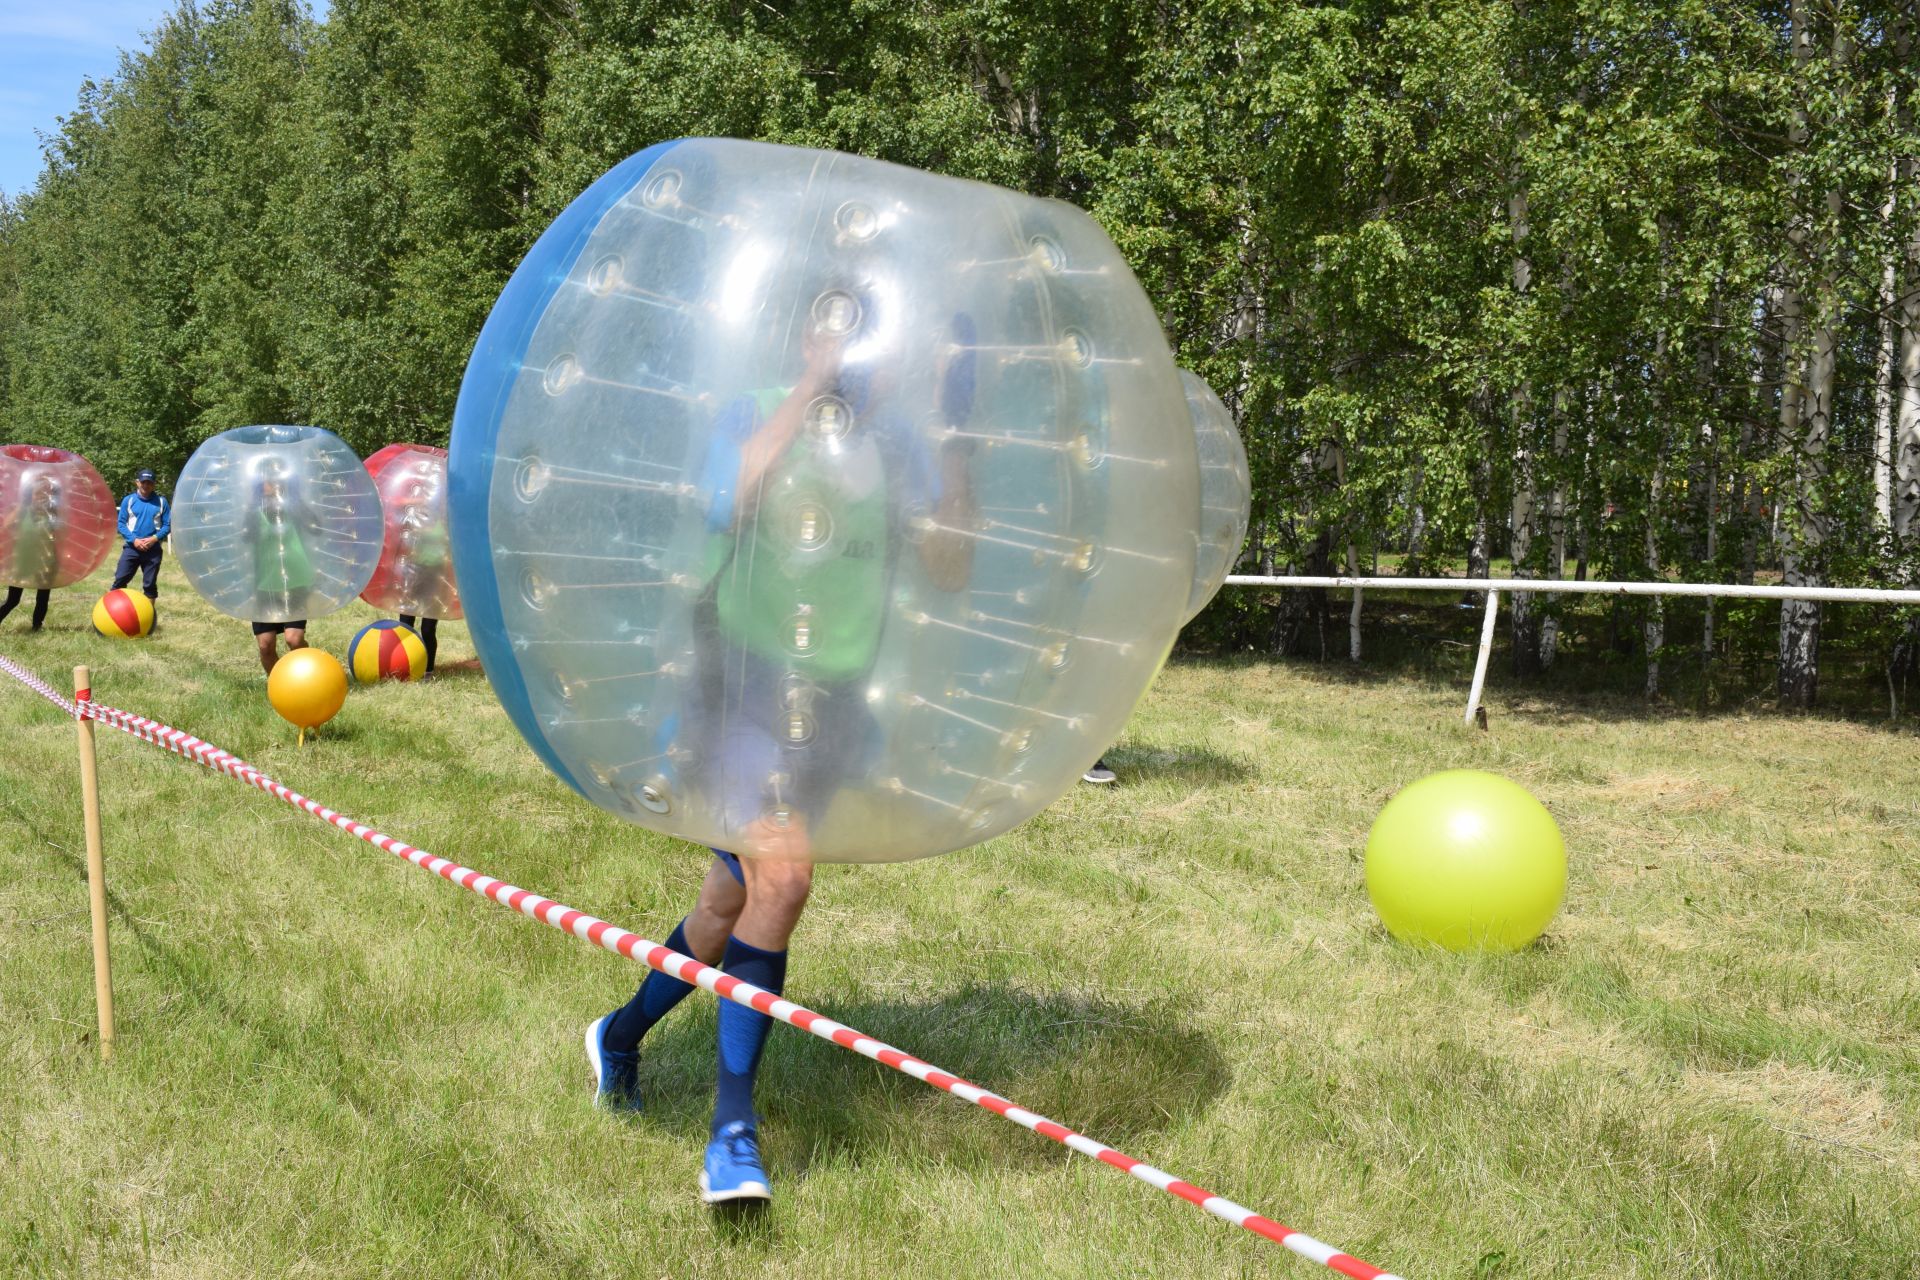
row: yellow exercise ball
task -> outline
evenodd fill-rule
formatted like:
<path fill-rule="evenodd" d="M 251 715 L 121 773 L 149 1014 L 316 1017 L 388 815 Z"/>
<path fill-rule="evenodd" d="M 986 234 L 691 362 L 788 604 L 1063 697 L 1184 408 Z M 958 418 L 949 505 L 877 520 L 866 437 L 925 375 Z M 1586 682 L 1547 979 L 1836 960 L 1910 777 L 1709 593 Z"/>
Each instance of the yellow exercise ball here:
<path fill-rule="evenodd" d="M 1448 950 L 1512 951 L 1528 945 L 1543 932 L 1562 906 L 1567 880 L 1566 852 L 1561 833 L 1548 811 L 1526 789 L 1503 777 L 1479 770 L 1449 770 L 1420 779 L 1397 793 L 1374 822 L 1365 850 L 1365 882 L 1372 904 L 1389 931 L 1401 941 L 1436 944 Z"/>
<path fill-rule="evenodd" d="M 312 647 L 304 647 L 290 652 L 276 662 L 268 679 L 268 698 L 275 711 L 285 719 L 303 729 L 315 728 L 331 719 L 343 706 L 348 690 L 347 675 L 340 663 L 330 654 Z"/>

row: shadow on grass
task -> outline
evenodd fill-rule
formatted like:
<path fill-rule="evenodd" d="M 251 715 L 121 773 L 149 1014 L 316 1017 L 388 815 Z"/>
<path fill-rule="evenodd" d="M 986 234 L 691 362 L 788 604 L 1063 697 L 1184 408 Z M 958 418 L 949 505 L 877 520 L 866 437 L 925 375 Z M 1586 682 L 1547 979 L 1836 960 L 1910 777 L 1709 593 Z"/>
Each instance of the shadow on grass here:
<path fill-rule="evenodd" d="M 1190 785 L 1222 784 L 1245 781 L 1255 776 L 1255 771 L 1243 762 L 1207 749 L 1193 746 L 1161 747 L 1143 742 L 1127 746 L 1111 748 L 1105 755 L 1106 762 L 1115 770 L 1118 788 L 1152 780 L 1172 781 Z"/>
<path fill-rule="evenodd" d="M 445 681 L 460 682 L 485 679 L 485 674 L 478 657 L 473 657 L 454 661 L 438 662 L 431 674 L 431 679 L 436 682 Z"/>
<path fill-rule="evenodd" d="M 1229 1084 L 1230 1072 L 1221 1051 L 1170 1001 L 1130 1004 L 1074 994 L 1038 994 L 1002 987 L 973 986 L 921 1002 L 863 1000 L 832 1006 L 832 1017 L 1032 1110 L 1123 1149 L 1207 1110 Z M 858 1165 L 872 1159 L 998 1167 L 1042 1165 L 1067 1158 L 1066 1149 L 1006 1125 L 899 1072 L 786 1029 L 776 1027 L 756 1090 L 756 1103 L 769 1120 L 762 1137 L 775 1177 L 821 1165 Z M 651 1123 L 704 1135 L 711 1109 L 714 1062 L 714 1016 L 710 1008 L 663 1023 L 646 1041 L 641 1082 Z"/>
<path fill-rule="evenodd" d="M 735 1248 L 761 1249 L 777 1243 L 778 1235 L 775 1217 L 767 1200 L 722 1202 L 710 1208 L 709 1219 L 714 1237 L 720 1242 Z"/>

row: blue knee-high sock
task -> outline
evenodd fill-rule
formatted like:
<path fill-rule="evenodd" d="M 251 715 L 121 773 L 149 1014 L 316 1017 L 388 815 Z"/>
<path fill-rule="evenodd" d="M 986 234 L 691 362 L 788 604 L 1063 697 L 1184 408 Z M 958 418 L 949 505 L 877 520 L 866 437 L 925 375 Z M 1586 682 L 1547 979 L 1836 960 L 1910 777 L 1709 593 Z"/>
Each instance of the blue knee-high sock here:
<path fill-rule="evenodd" d="M 770 1016 L 731 1001 L 724 1001 L 719 1008 L 717 1088 L 712 1130 L 715 1134 L 733 1121 L 755 1122 L 751 1093 L 771 1024 Z M 722 967 L 727 974 L 777 994 L 783 990 L 787 959 L 787 951 L 766 951 L 729 936 Z"/>
<path fill-rule="evenodd" d="M 604 1042 L 608 1048 L 618 1052 L 629 1052 L 636 1048 L 641 1037 L 668 1012 L 695 989 L 693 985 L 658 971 L 652 971 L 642 982 L 631 1000 L 613 1015 L 604 1033 Z M 691 954 L 685 935 L 685 919 L 676 927 L 665 944 L 669 949 L 685 954 Z"/>

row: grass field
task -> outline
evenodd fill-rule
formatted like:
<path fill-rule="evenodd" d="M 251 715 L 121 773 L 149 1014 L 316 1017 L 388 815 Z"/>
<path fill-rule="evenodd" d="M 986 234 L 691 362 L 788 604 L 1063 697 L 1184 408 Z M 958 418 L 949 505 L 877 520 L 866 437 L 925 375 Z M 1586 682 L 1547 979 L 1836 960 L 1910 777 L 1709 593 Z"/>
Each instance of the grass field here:
<path fill-rule="evenodd" d="M 1463 730 L 1458 672 L 1355 677 L 1329 666 L 1177 663 L 1164 672 L 1111 757 L 1122 784 L 1075 790 L 1026 826 L 980 849 L 910 865 L 824 869 L 795 946 L 793 998 L 1407 1277 L 1913 1277 L 1920 1251 L 1920 736 L 1863 720 L 1648 712 L 1638 700 L 1492 697 L 1492 731 Z M 73 727 L 40 699 L 0 684 L 0 1276 L 801 1277 L 1314 1276 L 1313 1266 L 1100 1165 L 830 1045 L 777 1027 L 760 1091 L 776 1207 L 752 1222 L 711 1219 L 694 1198 L 711 1088 L 714 1001 L 697 994 L 647 1042 L 645 1117 L 619 1120 L 590 1108 L 580 1029 L 629 993 L 639 969 L 469 895 L 231 781 L 115 732 L 100 729 L 120 1026 L 114 1061 L 96 1060 Z M 57 595 L 48 632 L 27 635 L 23 612 L 0 627 L 0 651 L 64 687 L 74 662 L 92 663 L 96 697 L 207 737 L 307 793 L 424 847 L 662 939 L 691 899 L 704 855 L 597 813 L 546 774 L 497 709 L 458 624 L 442 628 L 442 675 L 424 685 L 365 688 L 305 751 L 269 709 L 246 628 L 203 607 L 169 563 L 155 638 L 108 643 L 84 628 L 96 582 Z M 1568 906 L 1541 945 L 1514 957 L 1459 957 L 1396 946 L 1372 918 L 1361 884 L 1361 847 L 1373 814 L 1406 781 L 1450 765 L 1493 768 L 1529 786 L 1559 818 L 1573 856 Z M 311 632 L 334 653 L 373 614 L 359 606 Z"/>

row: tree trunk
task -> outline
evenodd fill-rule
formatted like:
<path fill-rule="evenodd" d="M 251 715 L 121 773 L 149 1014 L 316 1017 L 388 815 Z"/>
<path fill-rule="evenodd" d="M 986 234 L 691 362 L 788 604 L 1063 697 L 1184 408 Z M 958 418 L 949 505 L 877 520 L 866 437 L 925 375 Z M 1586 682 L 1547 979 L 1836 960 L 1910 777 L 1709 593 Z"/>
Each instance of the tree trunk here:
<path fill-rule="evenodd" d="M 1587 579 L 1592 531 L 1599 518 L 1599 507 L 1604 501 L 1600 477 L 1595 474 L 1593 453 L 1595 444 L 1594 429 L 1589 426 L 1583 451 L 1580 475 L 1580 487 L 1576 509 L 1576 565 L 1574 579 L 1581 582 Z"/>
<path fill-rule="evenodd" d="M 1783 291 L 1782 317 L 1791 323 L 1789 378 L 1783 389 L 1780 424 L 1784 441 L 1793 451 L 1792 517 L 1786 524 L 1782 555 L 1783 579 L 1789 587 L 1822 585 L 1827 528 L 1825 453 L 1830 434 L 1836 348 L 1835 329 L 1837 301 L 1823 265 L 1824 234 L 1817 234 L 1808 214 L 1796 212 L 1787 237 L 1795 252 L 1790 255 L 1789 277 L 1805 263 L 1814 277 L 1811 345 L 1803 364 L 1798 341 L 1803 314 L 1802 296 L 1791 282 Z M 1783 601 L 1779 629 L 1777 695 L 1786 706 L 1812 708 L 1817 698 L 1821 611 L 1817 601 Z M 1806 0 L 1795 0 L 1791 7 L 1794 56 L 1798 78 L 1806 82 L 1813 51 Z M 1805 146 L 1809 128 L 1804 110 L 1796 110 L 1791 140 L 1796 150 Z M 1829 217 L 1838 220 L 1840 192 L 1828 193 Z M 1843 35 L 1836 30 L 1834 56 L 1837 63 L 1844 57 Z M 1789 171 L 1790 188 L 1800 185 L 1798 169 Z"/>
<path fill-rule="evenodd" d="M 1721 516 L 1719 453 L 1719 433 L 1713 412 L 1710 408 L 1703 416 L 1699 438 L 1700 472 L 1701 557 L 1714 581 L 1719 581 L 1718 550 L 1718 526 Z M 1712 316 L 1713 322 L 1710 334 L 1700 349 L 1698 377 L 1709 405 L 1717 403 L 1711 391 L 1719 372 L 1721 350 L 1720 323 L 1723 317 L 1722 296 L 1716 293 Z M 1701 664 L 1704 697 L 1704 679 L 1712 660 L 1715 624 L 1715 597 L 1706 597 L 1704 601 Z"/>
<path fill-rule="evenodd" d="M 1905 253 L 1903 289 L 1893 311 L 1898 356 L 1891 374 L 1892 421 L 1889 507 L 1891 544 L 1903 585 L 1913 586 L 1917 578 L 1912 558 L 1915 539 L 1920 537 L 1920 217 L 1910 210 L 1907 215 L 1913 229 Z M 1910 676 L 1920 673 L 1920 615 L 1910 618 L 1895 645 L 1889 665 L 1890 698 L 1897 718 L 1900 698 Z M 1911 202 L 1920 200 L 1920 159 L 1910 154 L 1897 161 L 1895 191 Z M 1898 65 L 1911 67 L 1916 34 L 1914 16 L 1902 14 L 1893 31 Z M 1914 85 L 1911 78 L 1897 89 L 1896 118 L 1902 133 L 1910 133 L 1915 122 Z"/>
<path fill-rule="evenodd" d="M 1896 388 L 1899 381 L 1897 329 L 1895 315 L 1898 274 L 1895 253 L 1889 253 L 1883 271 L 1879 296 L 1879 348 L 1876 366 L 1874 430 L 1872 452 L 1874 491 L 1874 530 L 1883 536 L 1891 531 L 1893 504 L 1893 473 L 1895 453 L 1893 429 Z M 1888 196 L 1881 209 L 1882 224 L 1891 227 L 1896 210 L 1896 197 L 1900 182 L 1902 163 L 1897 160 L 1892 167 Z"/>
<path fill-rule="evenodd" d="M 1906 248 L 1904 289 L 1895 310 L 1899 355 L 1895 372 L 1890 509 L 1890 522 L 1896 554 L 1910 552 L 1915 538 L 1920 536 L 1920 216 L 1908 213 L 1914 228 Z M 1908 154 L 1899 161 L 1900 180 L 1895 185 L 1911 201 L 1920 201 L 1920 158 Z M 1903 19 L 1895 38 L 1901 65 L 1911 66 L 1915 33 L 1912 19 Z M 1914 88 L 1909 83 L 1897 114 L 1903 130 L 1910 130 L 1914 123 Z"/>
<path fill-rule="evenodd" d="M 1760 527 L 1765 514 L 1759 485 L 1755 481 L 1756 468 L 1765 449 L 1765 433 L 1756 433 L 1756 423 L 1764 419 L 1771 409 L 1771 387 L 1784 379 L 1776 376 L 1774 362 L 1778 356 L 1780 369 L 1786 366 L 1780 343 L 1775 339 L 1773 325 L 1779 313 L 1779 288 L 1770 286 L 1761 292 L 1758 302 L 1759 317 L 1753 349 L 1752 370 L 1745 412 L 1741 416 L 1736 452 L 1738 467 L 1737 487 L 1732 504 L 1738 515 L 1741 546 L 1735 582 L 1752 586 L 1757 565 Z"/>
<path fill-rule="evenodd" d="M 1553 482 L 1547 516 L 1549 543 L 1546 577 L 1557 580 L 1565 575 L 1567 545 L 1567 514 L 1566 459 L 1569 441 L 1569 427 L 1565 388 L 1558 388 L 1554 393 Z M 1551 667 L 1556 656 L 1559 630 L 1558 604 L 1560 597 L 1555 594 L 1544 597 L 1538 644 L 1539 668 L 1543 672 Z"/>
<path fill-rule="evenodd" d="M 1645 565 L 1650 580 L 1657 581 L 1662 577 L 1662 559 L 1658 537 L 1668 452 L 1664 434 L 1650 482 L 1644 541 Z M 1644 629 L 1646 660 L 1645 696 L 1650 700 L 1659 695 L 1661 651 L 1665 642 L 1664 597 L 1648 596 L 1648 611 Z"/>
<path fill-rule="evenodd" d="M 1491 425 L 1493 400 L 1491 388 L 1483 384 L 1470 399 L 1473 419 L 1480 436 L 1480 448 L 1474 464 L 1473 483 L 1475 517 L 1468 551 L 1467 574 L 1469 578 L 1486 578 L 1490 576 L 1491 543 L 1490 538 L 1490 510 L 1493 504 L 1494 469 L 1493 464 L 1494 432 Z M 1471 592 L 1466 599 L 1477 607 L 1485 607 L 1484 592 Z"/>
<path fill-rule="evenodd" d="M 1537 575 L 1532 559 L 1538 513 L 1532 389 L 1524 380 L 1511 395 L 1511 425 L 1514 437 L 1511 530 L 1512 573 L 1515 578 L 1531 578 Z M 1524 678 L 1539 674 L 1539 611 L 1534 594 L 1519 590 L 1510 595 L 1511 654 L 1514 675 Z M 1510 269 L 1514 293 L 1524 297 L 1530 289 L 1532 266 L 1525 244 L 1529 235 L 1528 195 L 1516 166 L 1511 171 L 1513 188 L 1509 197 L 1510 237 L 1515 251 Z"/>
<path fill-rule="evenodd" d="M 1893 436 L 1894 448 L 1890 524 L 1897 548 L 1908 551 L 1920 533 L 1920 232 L 1908 249 L 1907 288 L 1898 313 L 1900 333 L 1898 371 L 1899 383 L 1895 397 Z M 1909 183 L 1920 181 L 1920 164 L 1909 160 Z"/>
<path fill-rule="evenodd" d="M 1352 588 L 1349 621 L 1349 660 L 1358 663 L 1362 658 L 1360 625 L 1363 591 L 1357 586 Z M 1345 564 L 1348 577 L 1360 577 L 1357 549 L 1349 527 L 1345 542 Z M 1334 446 L 1334 456 L 1336 484 L 1343 493 L 1346 483 L 1345 445 L 1337 442 Z"/>
<path fill-rule="evenodd" d="M 1280 592 L 1273 619 L 1269 644 L 1272 651 L 1280 656 L 1325 658 L 1328 605 L 1327 591 L 1321 589 L 1287 589 Z M 1284 567 L 1287 575 L 1327 576 L 1331 574 L 1331 530 L 1322 525 L 1307 546 L 1302 561 L 1289 561 Z M 1297 528 L 1292 536 L 1297 539 Z"/>
<path fill-rule="evenodd" d="M 1362 657 L 1361 636 L 1361 624 L 1363 589 L 1357 586 L 1352 589 L 1349 620 L 1349 660 L 1358 664 Z M 1355 544 L 1349 540 L 1346 547 L 1347 571 L 1350 577 L 1360 577 L 1360 572 Z"/>
<path fill-rule="evenodd" d="M 1424 482 L 1424 466 L 1416 463 L 1409 489 L 1409 529 L 1405 549 L 1405 567 L 1403 571 L 1411 576 L 1415 574 L 1424 551 L 1427 528 L 1427 522 L 1422 494 Z"/>
<path fill-rule="evenodd" d="M 1664 575 L 1659 533 L 1665 516 L 1663 504 L 1671 437 L 1665 422 L 1669 404 L 1665 389 L 1668 372 L 1669 334 L 1663 329 L 1656 333 L 1652 370 L 1653 386 L 1652 408 L 1658 439 L 1653 469 L 1649 479 L 1644 525 L 1644 564 L 1650 581 L 1657 581 Z M 1664 597 L 1648 597 L 1648 607 L 1643 630 L 1646 666 L 1644 693 L 1650 701 L 1660 693 L 1661 654 L 1665 641 Z M 1662 218 L 1661 233 L 1663 264 L 1666 257 L 1668 227 Z"/>

